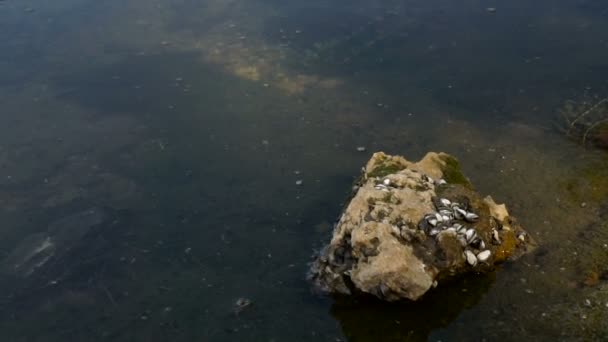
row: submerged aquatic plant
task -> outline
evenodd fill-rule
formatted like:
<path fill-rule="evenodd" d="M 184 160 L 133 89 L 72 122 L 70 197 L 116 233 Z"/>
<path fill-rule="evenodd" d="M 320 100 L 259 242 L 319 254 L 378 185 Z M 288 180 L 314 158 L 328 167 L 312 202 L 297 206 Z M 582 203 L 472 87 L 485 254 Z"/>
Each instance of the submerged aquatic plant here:
<path fill-rule="evenodd" d="M 599 147 L 608 148 L 608 97 L 600 98 L 595 97 L 591 99 L 587 98 L 579 102 L 568 100 L 559 111 L 560 115 L 560 121 L 558 127 L 569 137 L 578 141 L 584 145 L 590 143 Z"/>

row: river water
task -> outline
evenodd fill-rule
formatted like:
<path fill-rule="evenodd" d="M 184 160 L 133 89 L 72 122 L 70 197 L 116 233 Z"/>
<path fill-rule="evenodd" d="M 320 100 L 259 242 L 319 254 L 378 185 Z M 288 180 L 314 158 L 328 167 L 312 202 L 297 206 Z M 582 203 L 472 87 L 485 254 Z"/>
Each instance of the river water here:
<path fill-rule="evenodd" d="M 564 137 L 558 113 L 568 100 L 593 102 L 608 95 L 608 4 L 601 0 L 480 1 L 416 0 L 329 1 L 223 0 L 55 0 L 0 0 L 0 332 L 3 341 L 588 341 L 608 339 L 608 159 L 606 153 Z M 513 264 L 505 264 L 494 274 L 464 279 L 434 291 L 421 302 L 386 304 L 366 298 L 333 298 L 313 293 L 305 276 L 310 258 L 328 239 L 353 181 L 374 150 L 420 159 L 427 151 L 445 151 L 457 157 L 477 190 L 504 203 L 540 244 L 538 250 Z M 235 314 L 234 302 L 245 297 L 253 304 Z"/>

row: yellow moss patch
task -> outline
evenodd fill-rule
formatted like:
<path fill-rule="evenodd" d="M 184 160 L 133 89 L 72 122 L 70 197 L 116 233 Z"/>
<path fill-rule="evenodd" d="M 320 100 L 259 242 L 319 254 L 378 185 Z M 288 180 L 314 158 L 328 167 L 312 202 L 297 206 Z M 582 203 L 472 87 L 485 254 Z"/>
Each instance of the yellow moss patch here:
<path fill-rule="evenodd" d="M 494 254 L 496 262 L 502 262 L 504 261 L 513 254 L 518 244 L 518 240 L 513 231 L 504 231 L 501 237 L 503 243 L 495 250 Z"/>

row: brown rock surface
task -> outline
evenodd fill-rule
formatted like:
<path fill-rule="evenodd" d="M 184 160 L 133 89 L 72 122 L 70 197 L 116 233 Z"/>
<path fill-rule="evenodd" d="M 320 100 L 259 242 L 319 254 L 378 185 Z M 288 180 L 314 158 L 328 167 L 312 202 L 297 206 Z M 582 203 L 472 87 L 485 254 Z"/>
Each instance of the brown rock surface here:
<path fill-rule="evenodd" d="M 491 197 L 481 198 L 461 171 L 457 160 L 446 153 L 429 153 L 418 163 L 411 162 L 400 156 L 391 156 L 379 152 L 374 154 L 366 166 L 354 194 L 335 227 L 331 241 L 316 258 L 311 268 L 310 277 L 316 287 L 326 292 L 343 294 L 368 293 L 382 299 L 391 301 L 403 299 L 417 300 L 433 287 L 444 280 L 468 272 L 490 272 L 497 263 L 518 258 L 534 246 L 534 242 L 509 214 L 505 205 L 497 205 Z"/>

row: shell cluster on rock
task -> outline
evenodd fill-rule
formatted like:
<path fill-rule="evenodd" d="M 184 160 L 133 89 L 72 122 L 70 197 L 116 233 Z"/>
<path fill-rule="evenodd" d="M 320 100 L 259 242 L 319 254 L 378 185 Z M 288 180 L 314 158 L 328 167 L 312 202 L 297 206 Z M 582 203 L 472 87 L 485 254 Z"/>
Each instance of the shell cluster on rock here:
<path fill-rule="evenodd" d="M 445 198 L 440 198 L 434 202 L 437 211 L 425 215 L 418 225 L 428 236 L 437 237 L 442 232 L 450 232 L 455 234 L 462 247 L 465 248 L 463 256 L 469 265 L 474 266 L 481 262 L 487 262 L 492 252 L 486 248 L 486 243 L 483 239 L 477 232 L 475 228 L 467 225 L 475 222 L 479 219 L 478 215 L 471 211 L 468 205 L 463 203 L 453 202 Z"/>
<path fill-rule="evenodd" d="M 330 242 L 319 252 L 311 266 L 309 277 L 317 289 L 325 292 L 345 294 L 367 293 L 384 300 L 392 301 L 404 299 L 417 300 L 440 282 L 471 272 L 480 273 L 492 271 L 496 265 L 507 260 L 515 260 L 532 249 L 535 245 L 533 240 L 509 213 L 505 205 L 495 203 L 490 196 L 482 197 L 463 174 L 456 159 L 448 154 L 430 152 L 418 162 L 411 162 L 400 156 L 392 156 L 379 152 L 373 155 L 353 188 L 353 194 L 334 227 Z"/>

